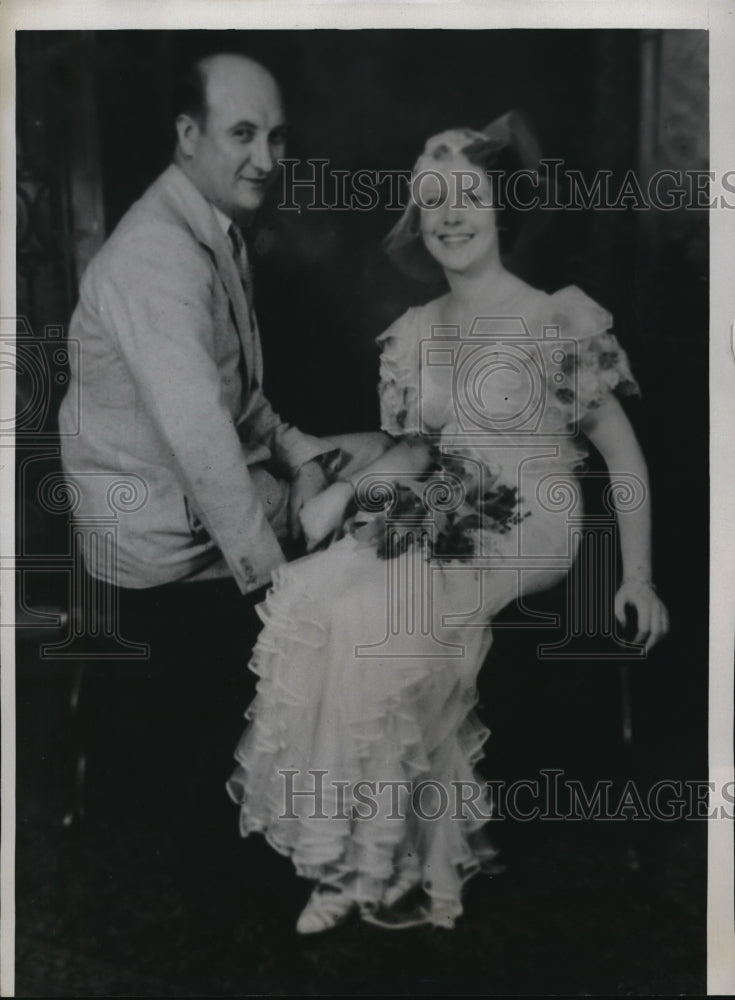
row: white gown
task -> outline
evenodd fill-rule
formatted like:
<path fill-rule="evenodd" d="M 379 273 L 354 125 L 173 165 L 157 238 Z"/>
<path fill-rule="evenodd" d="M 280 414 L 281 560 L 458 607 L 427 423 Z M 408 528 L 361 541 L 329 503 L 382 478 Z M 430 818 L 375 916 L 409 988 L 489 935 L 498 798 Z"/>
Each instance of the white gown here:
<path fill-rule="evenodd" d="M 637 391 L 624 353 L 610 331 L 611 317 L 576 287 L 550 295 L 526 288 L 509 315 L 484 321 L 462 336 L 439 326 L 437 302 L 409 310 L 380 337 L 382 427 L 394 436 L 421 434 L 435 446 L 436 467 L 421 479 L 404 476 L 388 517 L 377 512 L 391 485 L 368 481 L 358 486 L 358 503 L 369 523 L 326 549 L 280 568 L 259 612 L 265 624 L 249 666 L 259 678 L 227 789 L 240 806 L 240 833 L 262 832 L 275 849 L 291 858 L 299 875 L 324 882 L 350 878 L 358 901 L 376 903 L 396 876 L 410 874 L 435 899 L 459 907 L 462 884 L 492 853 L 480 833 L 492 808 L 475 771 L 488 731 L 475 714 L 477 676 L 491 646 L 492 617 L 518 596 L 556 584 L 566 573 L 575 553 L 568 522 L 570 504 L 579 502 L 573 471 L 584 457 L 575 429 L 580 417 L 612 391 Z"/>

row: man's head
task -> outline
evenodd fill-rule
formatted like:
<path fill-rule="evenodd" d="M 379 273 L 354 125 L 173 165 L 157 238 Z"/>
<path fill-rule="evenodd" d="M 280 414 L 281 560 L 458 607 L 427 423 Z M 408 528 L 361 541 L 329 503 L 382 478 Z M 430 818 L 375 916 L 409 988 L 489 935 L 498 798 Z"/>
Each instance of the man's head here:
<path fill-rule="evenodd" d="M 268 70 L 250 58 L 236 54 L 216 54 L 198 60 L 182 80 L 177 96 L 176 119 L 177 142 L 175 160 L 202 194 L 228 216 L 243 224 L 248 223 L 261 204 L 278 168 L 278 160 L 285 152 L 286 127 L 281 95 L 275 80 Z"/>

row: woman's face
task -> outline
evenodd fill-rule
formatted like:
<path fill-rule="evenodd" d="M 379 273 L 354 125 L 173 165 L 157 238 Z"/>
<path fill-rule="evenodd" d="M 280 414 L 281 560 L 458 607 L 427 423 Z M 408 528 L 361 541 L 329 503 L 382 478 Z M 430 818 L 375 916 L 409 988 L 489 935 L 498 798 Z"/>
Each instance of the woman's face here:
<path fill-rule="evenodd" d="M 491 206 L 491 187 L 487 176 L 481 168 L 473 164 L 460 152 L 442 159 L 431 161 L 424 168 L 420 184 L 415 180 L 414 197 L 419 205 L 421 234 L 426 248 L 432 256 L 445 270 L 468 273 L 479 269 L 499 253 L 495 213 Z"/>

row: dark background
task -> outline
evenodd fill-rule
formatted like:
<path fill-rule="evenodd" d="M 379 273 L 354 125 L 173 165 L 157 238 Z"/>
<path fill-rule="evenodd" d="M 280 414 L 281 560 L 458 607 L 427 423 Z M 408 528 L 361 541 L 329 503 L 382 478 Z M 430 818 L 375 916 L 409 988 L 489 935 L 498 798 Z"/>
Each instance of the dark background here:
<path fill-rule="evenodd" d="M 216 908 L 198 912 L 181 900 L 182 885 L 166 879 L 167 832 L 147 819 L 112 811 L 103 827 L 61 822 L 73 797 L 74 715 L 67 706 L 76 666 L 39 657 L 38 607 L 69 607 L 69 582 L 61 567 L 69 540 L 69 514 L 41 509 L 36 495 L 39 480 L 59 466 L 54 417 L 64 384 L 49 379 L 42 421 L 18 426 L 20 615 L 18 670 L 18 995 L 238 993 L 283 991 L 695 993 L 705 989 L 705 824 L 503 824 L 496 832 L 509 868 L 503 878 L 473 882 L 464 923 L 449 936 L 424 930 L 396 936 L 356 926 L 308 943 L 291 934 L 300 892 L 284 861 L 248 841 Z M 271 67 L 283 85 L 291 127 L 289 157 L 329 159 L 331 169 L 410 169 L 427 136 L 450 126 L 480 127 L 512 107 L 523 110 L 533 124 L 544 153 L 591 177 L 596 169 L 647 174 L 658 168 L 707 169 L 707 39 L 702 31 L 374 31 L 19 33 L 17 47 L 19 160 L 18 303 L 39 343 L 49 324 L 67 328 L 83 264 L 133 201 L 169 162 L 173 140 L 171 97 L 174 72 L 189 56 L 220 49 L 247 51 Z M 556 212 L 536 242 L 514 265 L 523 278 L 550 291 L 574 282 L 611 310 L 643 391 L 629 409 L 649 460 L 653 488 L 655 579 L 672 615 L 672 636 L 645 662 L 631 665 L 633 746 L 621 743 L 621 708 L 626 676 L 622 662 L 578 659 L 539 664 L 535 644 L 559 635 L 501 628 L 481 681 L 482 715 L 493 731 L 484 768 L 489 777 L 534 777 L 540 768 L 564 767 L 570 776 L 676 780 L 706 777 L 708 474 L 707 373 L 708 301 L 707 218 L 703 212 Z M 281 414 L 311 432 L 370 429 L 377 425 L 375 336 L 405 309 L 438 293 L 395 272 L 379 246 L 398 215 L 387 210 L 278 212 L 271 203 L 258 221 L 257 297 L 269 395 Z M 562 611 L 563 590 L 537 600 L 540 610 Z M 34 392 L 26 371 L 20 371 L 19 403 Z"/>

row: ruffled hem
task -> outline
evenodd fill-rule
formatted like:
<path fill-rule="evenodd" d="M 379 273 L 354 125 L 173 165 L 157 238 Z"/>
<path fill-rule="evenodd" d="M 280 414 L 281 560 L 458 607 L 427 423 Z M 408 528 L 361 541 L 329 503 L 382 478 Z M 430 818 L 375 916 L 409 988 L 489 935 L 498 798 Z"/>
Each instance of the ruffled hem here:
<path fill-rule="evenodd" d="M 477 672 L 456 669 L 456 661 L 398 657 L 390 660 L 359 659 L 344 641 L 329 603 L 330 588 L 314 590 L 315 579 L 324 569 L 310 560 L 329 556 L 325 553 L 281 568 L 259 613 L 265 625 L 249 667 L 258 675 L 256 696 L 245 716 L 250 720 L 234 753 L 238 764 L 227 784 L 228 793 L 240 806 L 240 834 L 262 833 L 276 851 L 291 858 L 299 875 L 319 881 L 353 878 L 358 899 L 377 903 L 407 857 L 419 867 L 418 878 L 431 897 L 459 901 L 462 885 L 493 853 L 491 848 L 472 843 L 492 812 L 487 795 L 481 794 L 472 804 L 479 814 L 456 818 L 456 804 L 448 798 L 470 784 L 485 787 L 475 770 L 489 732 L 473 712 L 478 699 L 473 683 L 461 679 Z M 440 819 L 421 818 L 441 810 Z M 411 800 L 421 788 L 421 802 Z"/>

